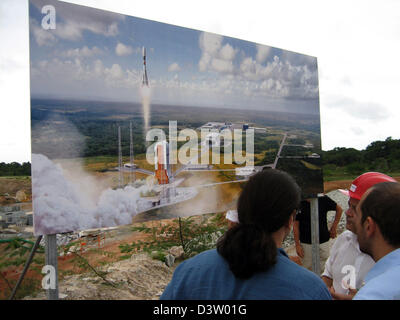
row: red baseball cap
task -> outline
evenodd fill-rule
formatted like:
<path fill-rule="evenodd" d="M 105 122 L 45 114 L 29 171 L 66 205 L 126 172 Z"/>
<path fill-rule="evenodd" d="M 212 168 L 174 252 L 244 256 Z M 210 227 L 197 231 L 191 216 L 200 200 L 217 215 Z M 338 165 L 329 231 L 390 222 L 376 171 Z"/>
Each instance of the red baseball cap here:
<path fill-rule="evenodd" d="M 354 180 L 348 190 L 339 189 L 339 191 L 348 196 L 355 199 L 360 200 L 364 193 L 371 187 L 376 184 L 384 182 L 396 182 L 396 180 L 391 177 L 381 173 L 377 172 L 368 172 L 361 175 Z"/>

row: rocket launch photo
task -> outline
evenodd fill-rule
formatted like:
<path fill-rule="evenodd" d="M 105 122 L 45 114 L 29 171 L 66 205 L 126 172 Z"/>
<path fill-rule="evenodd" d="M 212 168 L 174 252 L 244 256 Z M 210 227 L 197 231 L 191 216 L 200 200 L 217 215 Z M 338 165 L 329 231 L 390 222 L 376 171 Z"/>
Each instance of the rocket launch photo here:
<path fill-rule="evenodd" d="M 34 221 L 43 221 L 35 230 L 36 234 L 52 234 L 93 227 L 106 227 L 163 218 L 225 212 L 234 208 L 243 183 L 255 172 L 268 168 L 284 170 L 295 176 L 301 188 L 315 194 L 323 191 L 321 160 L 321 147 L 317 58 L 239 39 L 54 0 L 45 0 L 57 11 L 57 29 L 41 29 L 43 0 L 29 0 L 30 43 L 31 138 L 32 152 L 38 156 L 32 157 Z M 74 157 L 79 160 L 90 178 L 100 179 L 102 183 L 94 183 L 100 190 L 98 195 L 85 196 L 86 188 L 75 188 L 81 192 L 63 192 L 67 185 L 73 188 L 72 174 L 67 174 L 68 164 Z M 72 152 L 80 146 L 71 130 L 63 129 L 64 123 L 72 123 L 82 144 L 78 155 Z M 47 180 L 35 179 L 44 162 L 49 167 Z M 247 147 L 246 133 L 236 139 L 236 133 L 254 132 L 252 149 Z M 59 181 L 59 187 L 49 188 L 60 193 L 50 195 L 43 187 Z M 153 135 L 151 129 L 167 131 L 163 138 Z M 67 204 L 53 215 L 47 208 Z M 177 134 L 171 134 L 170 122 L 175 122 Z M 240 159 L 255 159 L 244 166 Z M 73 34 L 66 34 L 66 27 L 71 27 Z M 78 182 L 82 185 L 85 179 L 79 175 Z M 83 208 L 82 215 L 75 207 Z"/>

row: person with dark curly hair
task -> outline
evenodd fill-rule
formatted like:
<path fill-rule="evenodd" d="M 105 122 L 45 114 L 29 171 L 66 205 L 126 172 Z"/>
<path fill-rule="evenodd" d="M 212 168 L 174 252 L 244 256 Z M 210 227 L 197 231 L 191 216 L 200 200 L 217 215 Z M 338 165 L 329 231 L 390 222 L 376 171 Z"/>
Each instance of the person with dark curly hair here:
<path fill-rule="evenodd" d="M 252 176 L 246 184 L 239 198 L 237 208 L 239 222 L 225 233 L 217 242 L 217 248 L 203 252 L 181 263 L 176 269 L 172 279 L 159 299 L 207 299 L 211 300 L 220 299 L 279 299 L 283 300 L 300 299 L 330 300 L 331 296 L 323 281 L 315 274 L 291 261 L 281 247 L 284 240 L 291 230 L 300 202 L 300 188 L 292 177 L 284 172 L 276 170 L 265 170 Z"/>

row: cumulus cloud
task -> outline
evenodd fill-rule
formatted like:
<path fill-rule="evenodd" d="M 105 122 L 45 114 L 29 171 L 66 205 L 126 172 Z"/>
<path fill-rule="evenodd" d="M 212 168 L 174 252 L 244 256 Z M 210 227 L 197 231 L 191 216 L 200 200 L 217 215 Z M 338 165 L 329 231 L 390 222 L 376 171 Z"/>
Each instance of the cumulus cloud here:
<path fill-rule="evenodd" d="M 111 68 L 109 69 L 105 69 L 111 77 L 113 79 L 121 79 L 123 76 L 123 72 L 121 68 L 118 64 L 113 64 Z"/>
<path fill-rule="evenodd" d="M 226 60 L 232 61 L 234 59 L 236 52 L 236 51 L 231 45 L 227 44 L 225 44 L 221 49 L 219 52 L 219 55 L 221 59 Z"/>
<path fill-rule="evenodd" d="M 236 55 L 237 50 L 233 48 L 230 44 L 223 45 L 223 37 L 219 35 L 203 32 L 199 38 L 199 46 L 202 52 L 202 55 L 199 62 L 199 70 L 203 72 L 208 71 L 206 70 L 215 71 L 221 73 L 230 73 L 234 72 L 233 61 Z"/>
<path fill-rule="evenodd" d="M 233 70 L 234 70 L 232 61 L 221 59 L 216 58 L 212 59 L 210 66 L 212 67 L 212 69 L 218 72 L 225 73 L 233 72 Z"/>
<path fill-rule="evenodd" d="M 275 54 L 271 61 L 272 48 L 267 46 L 256 44 L 256 56 L 247 56 L 243 53 L 237 56 L 238 50 L 228 43 L 224 43 L 224 38 L 219 35 L 204 32 L 200 34 L 199 40 L 199 44 L 202 54 L 198 64 L 199 70 L 202 72 L 210 71 L 219 73 L 221 75 L 230 75 L 234 77 L 235 81 L 230 82 L 231 88 L 223 88 L 224 92 L 234 92 L 234 83 L 237 83 L 237 89 L 243 91 L 243 94 L 250 96 L 255 95 L 260 95 L 264 97 L 282 98 L 291 99 L 297 98 L 306 99 L 314 99 L 318 97 L 318 79 L 316 59 L 312 57 L 276 49 Z M 238 61 L 237 57 L 241 57 L 241 61 Z"/>
<path fill-rule="evenodd" d="M 55 34 L 62 39 L 74 41 L 82 39 L 82 35 L 84 30 L 90 31 L 96 34 L 100 34 L 108 37 L 112 36 L 116 36 L 118 33 L 118 27 L 117 22 L 113 22 L 108 25 L 104 25 L 101 23 L 92 22 L 88 21 L 84 22 L 73 21 L 69 21 L 65 23 L 57 23 L 57 27 L 54 31 Z"/>
<path fill-rule="evenodd" d="M 116 47 L 115 49 L 115 53 L 119 56 L 124 56 L 132 54 L 133 50 L 133 48 L 132 47 L 128 45 L 124 45 L 124 44 L 119 42 Z"/>
<path fill-rule="evenodd" d="M 171 72 L 179 72 L 181 69 L 178 63 L 175 62 L 173 63 L 168 67 L 168 71 Z"/>
<path fill-rule="evenodd" d="M 102 50 L 95 46 L 94 46 L 91 48 L 85 46 L 81 48 L 70 49 L 62 53 L 61 56 L 71 58 L 77 57 L 78 58 L 86 58 L 102 54 L 103 52 Z"/>
<path fill-rule="evenodd" d="M 34 38 L 38 46 L 49 46 L 56 42 L 57 40 L 54 34 L 53 33 L 43 29 L 36 20 L 32 19 L 30 19 L 30 31 Z"/>
<path fill-rule="evenodd" d="M 59 95 L 63 96 L 84 97 L 98 97 L 109 96 L 117 100 L 123 98 L 130 100 L 137 90 L 130 90 L 133 88 L 138 88 L 141 82 L 141 71 L 134 69 L 126 69 L 115 63 L 110 66 L 106 65 L 99 58 L 94 61 L 86 59 L 75 58 L 63 60 L 56 58 L 49 60 L 42 60 L 31 65 L 32 94 Z"/>
<path fill-rule="evenodd" d="M 282 61 L 278 56 L 274 56 L 272 61 L 265 64 L 262 64 L 250 57 L 243 58 L 239 68 L 242 76 L 246 79 L 251 81 L 260 82 L 260 85 L 253 87 L 257 90 L 261 90 L 261 93 L 269 96 L 291 98 L 316 98 L 318 94 L 318 77 L 316 68 L 310 70 L 306 65 L 298 66 L 292 65 L 290 61 Z"/>
<path fill-rule="evenodd" d="M 55 7 L 57 15 L 56 30 L 48 30 L 47 32 L 53 35 L 66 40 L 74 41 L 82 39 L 84 31 L 89 31 L 96 34 L 100 34 L 109 37 L 118 35 L 118 23 L 126 18 L 123 15 L 101 10 L 97 10 L 89 7 L 73 5 L 65 2 L 57 2 L 53 4 Z M 31 2 L 40 12 L 42 7 L 48 4 L 46 0 L 36 0 Z"/>
<path fill-rule="evenodd" d="M 256 60 L 258 63 L 262 63 L 265 62 L 271 51 L 271 47 L 263 45 L 257 44 L 256 46 L 257 52 L 256 56 Z"/>
<path fill-rule="evenodd" d="M 213 56 L 217 54 L 221 47 L 223 37 L 220 35 L 204 32 L 200 34 L 199 42 L 200 48 L 202 51 L 207 53 Z"/>

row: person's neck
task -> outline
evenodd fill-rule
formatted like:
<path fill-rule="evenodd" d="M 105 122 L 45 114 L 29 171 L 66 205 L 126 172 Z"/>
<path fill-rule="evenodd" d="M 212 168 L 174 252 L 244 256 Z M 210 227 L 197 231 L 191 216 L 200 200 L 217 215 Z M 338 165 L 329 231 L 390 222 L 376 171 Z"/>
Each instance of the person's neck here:
<path fill-rule="evenodd" d="M 277 248 L 281 248 L 282 246 L 282 244 L 286 236 L 286 234 L 285 232 L 282 228 L 273 233 L 271 235 L 275 243 Z"/>
<path fill-rule="evenodd" d="M 391 245 L 386 242 L 382 242 L 382 243 L 376 245 L 372 253 L 373 260 L 376 262 L 377 262 L 382 258 L 393 251 L 399 248 L 400 247 L 395 247 Z"/>

